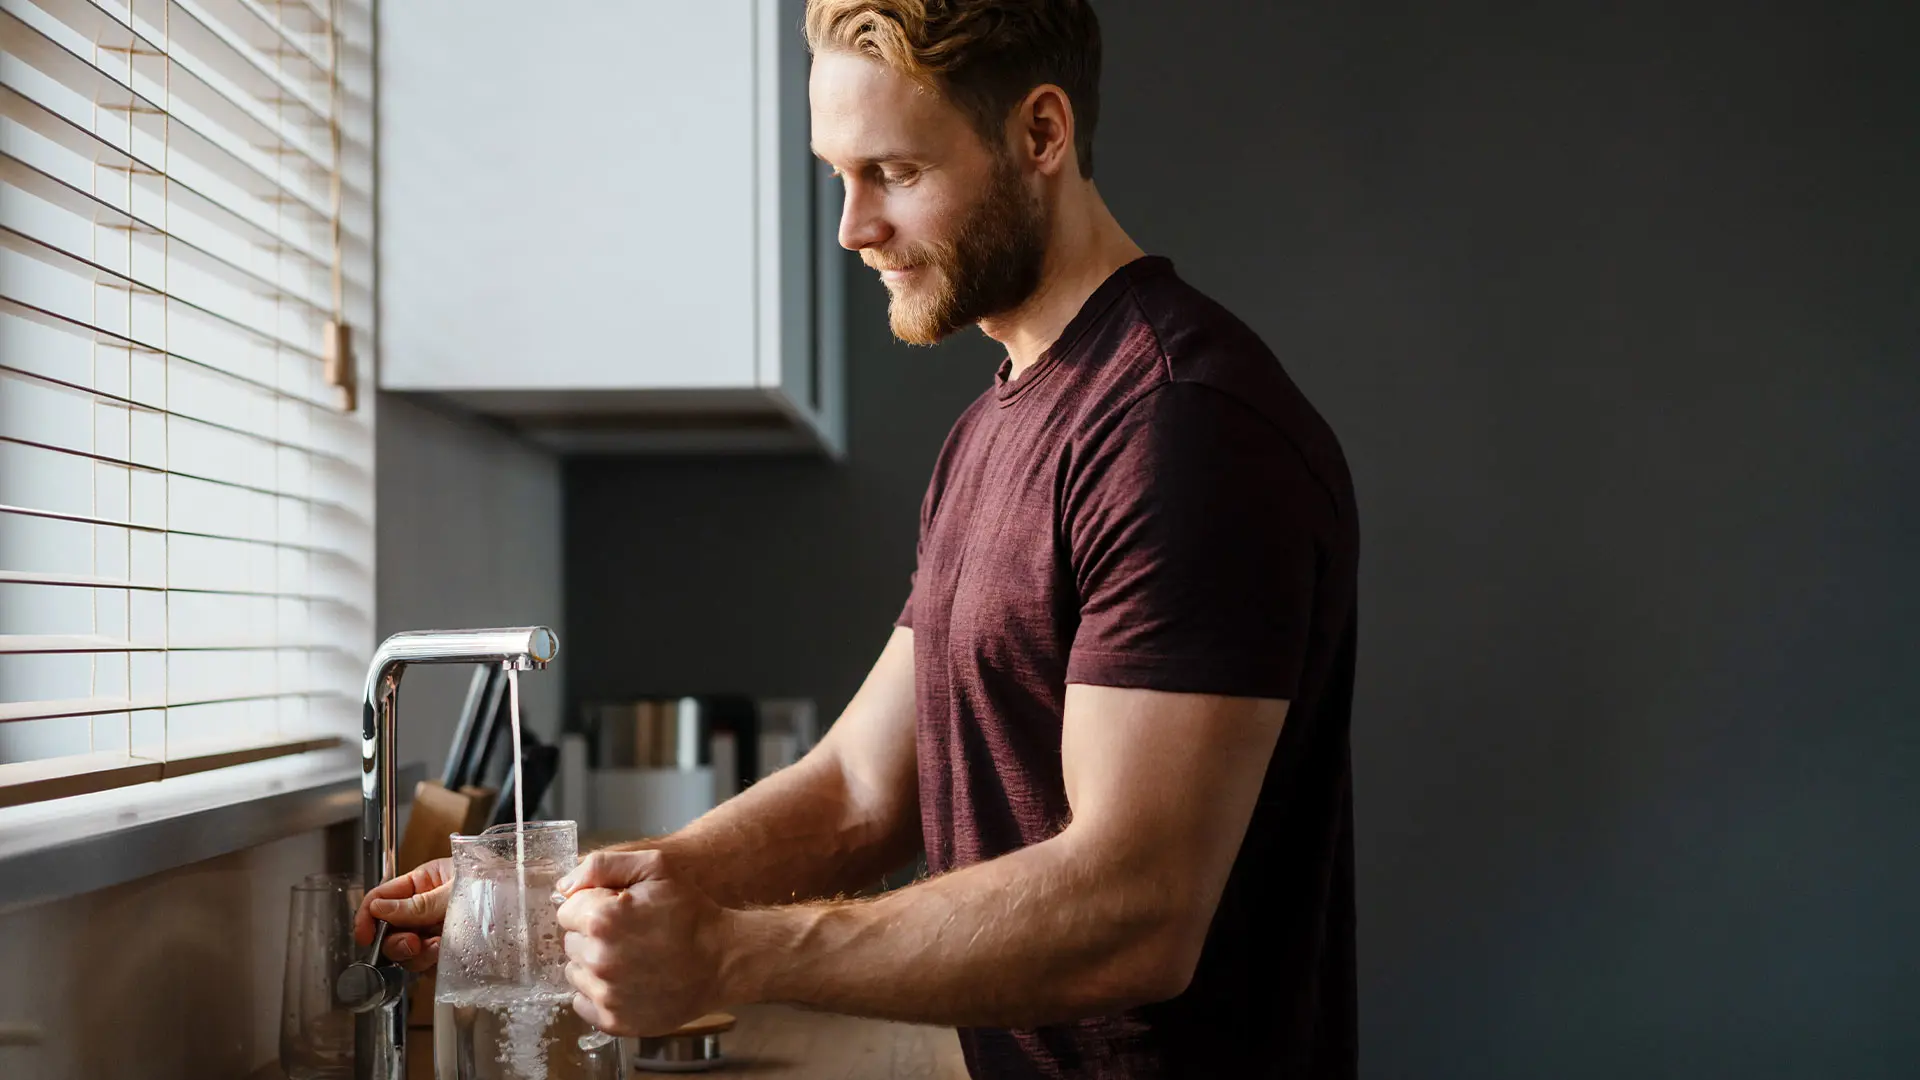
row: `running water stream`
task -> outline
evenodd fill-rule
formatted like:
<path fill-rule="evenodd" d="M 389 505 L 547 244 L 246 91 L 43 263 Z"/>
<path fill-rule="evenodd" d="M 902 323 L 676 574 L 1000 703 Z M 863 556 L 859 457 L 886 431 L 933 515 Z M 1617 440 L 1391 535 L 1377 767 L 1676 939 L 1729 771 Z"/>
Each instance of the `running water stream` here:
<path fill-rule="evenodd" d="M 509 663 L 506 668 L 509 694 L 509 708 L 512 742 L 512 758 L 518 898 L 518 926 L 521 955 L 521 970 L 523 981 L 529 985 L 533 983 L 533 972 L 528 912 L 525 837 L 524 788 L 521 771 L 522 745 L 520 699 L 517 668 Z"/>
<path fill-rule="evenodd" d="M 444 982 L 435 1004 L 435 1074 L 438 1080 L 547 1080 L 551 1077 L 615 1080 L 621 1074 L 619 1049 L 613 1037 L 596 1030 L 572 1011 L 573 991 L 558 973 L 552 911 L 544 909 L 536 920 L 528 897 L 531 891 L 544 899 L 555 875 L 571 868 L 572 862 L 555 868 L 536 838 L 534 881 L 529 881 L 525 779 L 522 768 L 523 734 L 517 666 L 506 664 L 512 753 L 511 783 L 514 803 L 515 906 L 496 912 L 512 922 L 507 938 L 517 937 L 517 972 L 508 953 L 501 983 L 450 990 Z M 543 935 L 537 944 L 531 931 L 538 925 Z M 570 838 L 567 859 L 575 858 Z"/>

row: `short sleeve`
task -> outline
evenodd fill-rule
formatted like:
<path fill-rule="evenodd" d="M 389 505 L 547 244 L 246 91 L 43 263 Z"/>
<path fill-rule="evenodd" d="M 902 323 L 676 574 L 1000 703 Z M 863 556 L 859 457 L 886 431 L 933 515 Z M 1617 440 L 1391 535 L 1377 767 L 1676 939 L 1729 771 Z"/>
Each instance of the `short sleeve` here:
<path fill-rule="evenodd" d="M 912 629 L 913 623 L 913 606 L 915 587 L 918 575 L 916 570 L 909 576 L 908 595 L 901 611 L 893 625 L 900 628 Z"/>
<path fill-rule="evenodd" d="M 937 502 L 943 471 L 937 467 L 921 502 L 919 513 L 915 554 L 915 569 L 909 574 L 908 595 L 901 612 L 894 622 L 894 626 L 909 629 L 913 628 L 913 614 L 921 561 L 924 556 L 933 508 Z"/>
<path fill-rule="evenodd" d="M 1251 407 L 1222 391 L 1195 383 L 1169 383 L 1141 399 L 1085 453 L 1069 479 L 1064 520 L 1081 615 L 1068 659 L 1067 682 L 1233 696 L 1291 699 L 1296 692 L 1311 630 L 1320 545 L 1335 511 L 1331 497 L 1281 431 Z"/>

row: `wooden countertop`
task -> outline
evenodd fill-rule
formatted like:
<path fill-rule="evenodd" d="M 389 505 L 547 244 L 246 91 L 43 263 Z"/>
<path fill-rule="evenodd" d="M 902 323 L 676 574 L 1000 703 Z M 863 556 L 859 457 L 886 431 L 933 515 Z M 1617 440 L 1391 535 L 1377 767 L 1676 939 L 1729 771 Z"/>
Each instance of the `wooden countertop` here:
<path fill-rule="evenodd" d="M 811 1012 L 790 1007 L 762 1005 L 730 1009 L 740 1020 L 735 1030 L 722 1037 L 722 1047 L 732 1065 L 698 1075 L 716 1078 L 751 1077 L 760 1080 L 968 1080 L 957 1039 L 951 1029 L 901 1024 Z M 635 1071 L 635 1080 L 661 1074 Z"/>
<path fill-rule="evenodd" d="M 953 1030 L 811 1012 L 785 1006 L 760 1005 L 731 1009 L 739 1025 L 721 1038 L 728 1063 L 724 1068 L 688 1075 L 719 1079 L 744 1077 L 753 1080 L 969 1080 Z M 414 1080 L 432 1080 L 432 1031 L 416 1028 L 409 1033 L 408 1074 Z M 278 1063 L 269 1063 L 252 1074 L 251 1080 L 283 1080 Z M 633 1070 L 629 1080 L 675 1075 Z"/>
<path fill-rule="evenodd" d="M 786 1006 L 762 1005 L 729 1009 L 738 1019 L 737 1028 L 721 1037 L 728 1063 L 725 1067 L 690 1075 L 712 1078 L 751 1078 L 755 1080 L 967 1080 L 968 1075 L 952 1029 L 902 1024 L 807 1011 Z M 409 1075 L 417 1080 L 432 1078 L 432 1032 L 414 1028 L 409 1037 Z M 673 1075 L 636 1070 L 631 1073 L 631 1080 Z M 258 1076 L 279 1076 L 277 1068 L 262 1071 Z"/>

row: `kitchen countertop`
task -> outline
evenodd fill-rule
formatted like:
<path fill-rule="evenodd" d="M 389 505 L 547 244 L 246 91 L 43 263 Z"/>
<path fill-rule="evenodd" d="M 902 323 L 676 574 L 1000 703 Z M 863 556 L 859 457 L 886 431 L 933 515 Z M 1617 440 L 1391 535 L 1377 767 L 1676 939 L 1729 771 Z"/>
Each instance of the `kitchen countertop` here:
<path fill-rule="evenodd" d="M 902 1024 L 812 1012 L 786 1006 L 764 1005 L 730 1009 L 740 1020 L 736 1029 L 722 1037 L 723 1051 L 737 1065 L 700 1074 L 709 1077 L 749 1077 L 773 1080 L 962 1080 L 968 1076 L 952 1029 Z M 636 1080 L 660 1074 L 634 1072 Z"/>
<path fill-rule="evenodd" d="M 778 1005 L 757 1005 L 728 1010 L 738 1018 L 738 1027 L 720 1038 L 729 1066 L 691 1075 L 719 1079 L 744 1077 L 753 1080 L 968 1080 L 956 1035 L 949 1029 L 854 1018 Z M 418 1080 L 432 1077 L 432 1032 L 413 1028 L 409 1038 L 409 1074 Z M 630 1080 L 676 1075 L 633 1070 Z M 255 1080 L 280 1076 L 277 1066 L 257 1072 Z"/>

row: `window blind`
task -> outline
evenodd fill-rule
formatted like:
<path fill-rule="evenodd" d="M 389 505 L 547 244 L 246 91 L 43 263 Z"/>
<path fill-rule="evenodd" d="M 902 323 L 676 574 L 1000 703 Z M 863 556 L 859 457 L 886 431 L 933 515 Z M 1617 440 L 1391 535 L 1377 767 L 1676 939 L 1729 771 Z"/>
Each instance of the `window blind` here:
<path fill-rule="evenodd" d="M 371 325 L 371 16 L 363 0 L 0 0 L 0 808 L 337 746 L 358 731 L 358 697 L 372 638 L 372 417 L 353 400 L 358 368 L 366 366 Z"/>

